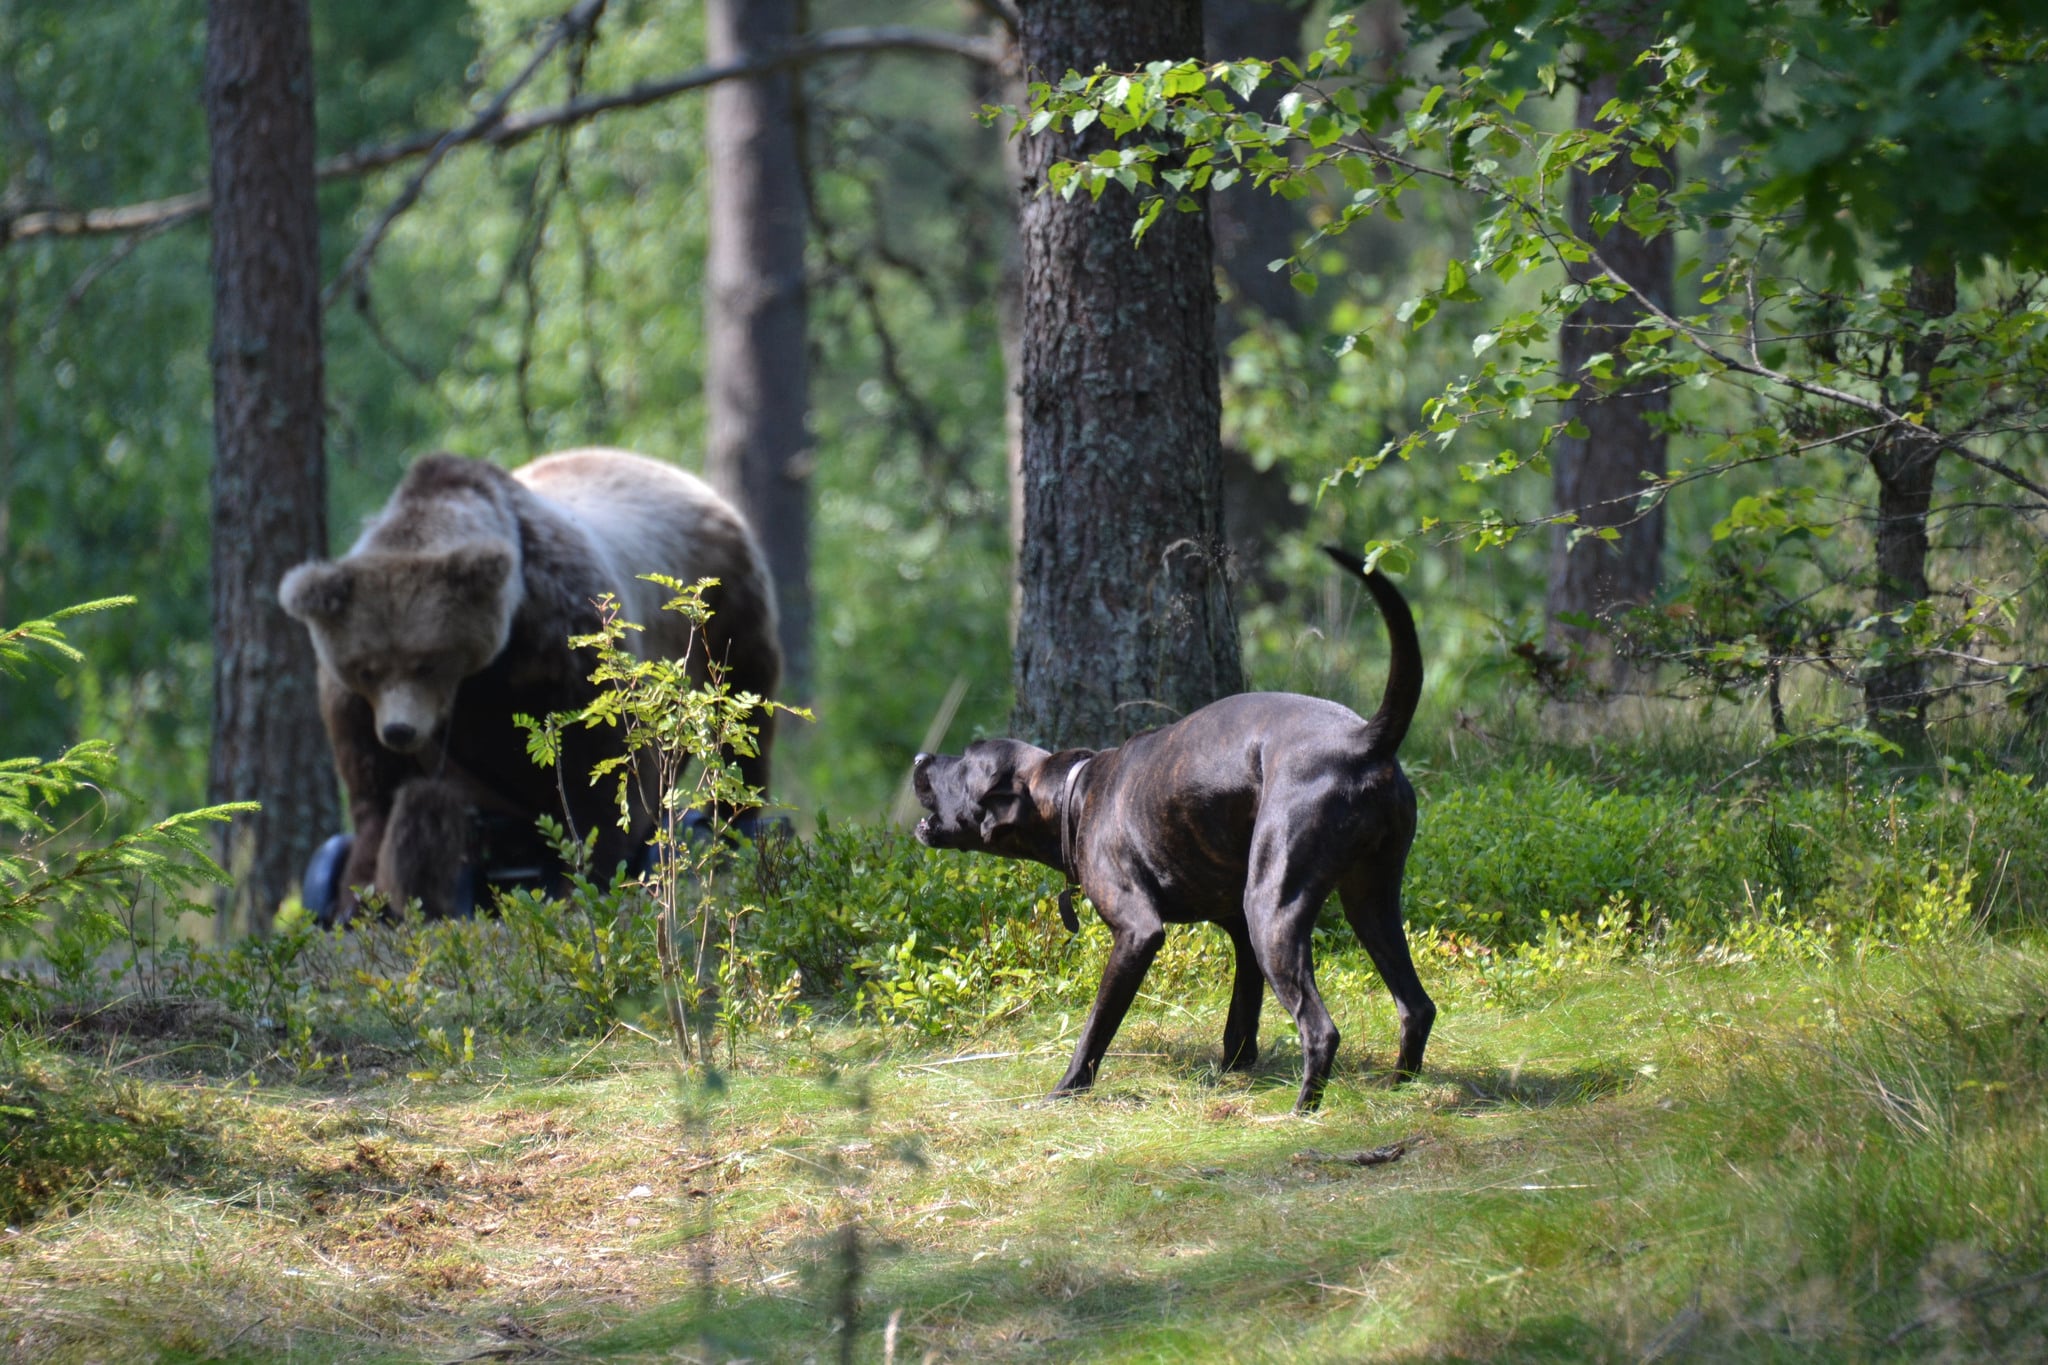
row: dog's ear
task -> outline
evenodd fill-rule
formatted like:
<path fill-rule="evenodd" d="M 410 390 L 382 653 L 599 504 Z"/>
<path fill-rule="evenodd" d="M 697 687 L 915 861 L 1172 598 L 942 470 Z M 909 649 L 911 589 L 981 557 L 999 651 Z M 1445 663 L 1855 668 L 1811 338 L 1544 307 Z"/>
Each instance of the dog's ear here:
<path fill-rule="evenodd" d="M 1024 816 L 1025 798 L 1014 792 L 995 792 L 986 797 L 981 804 L 982 814 L 979 830 L 981 840 L 985 845 L 999 832 L 1015 827 Z"/>

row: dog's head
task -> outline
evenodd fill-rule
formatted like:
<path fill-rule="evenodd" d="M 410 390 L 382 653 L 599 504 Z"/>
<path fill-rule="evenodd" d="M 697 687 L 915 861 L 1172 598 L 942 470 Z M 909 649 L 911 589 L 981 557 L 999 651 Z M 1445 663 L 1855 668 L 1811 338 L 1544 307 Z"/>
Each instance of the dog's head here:
<path fill-rule="evenodd" d="M 1027 743 L 1009 738 L 974 741 L 960 756 L 919 754 L 913 762 L 912 786 L 919 803 L 930 813 L 916 825 L 916 837 L 927 846 L 1029 858 L 1044 858 L 1047 836 L 1052 837 L 1056 856 L 1057 832 L 1047 827 L 1047 814 L 1057 807 L 1037 792 L 1050 753 Z"/>

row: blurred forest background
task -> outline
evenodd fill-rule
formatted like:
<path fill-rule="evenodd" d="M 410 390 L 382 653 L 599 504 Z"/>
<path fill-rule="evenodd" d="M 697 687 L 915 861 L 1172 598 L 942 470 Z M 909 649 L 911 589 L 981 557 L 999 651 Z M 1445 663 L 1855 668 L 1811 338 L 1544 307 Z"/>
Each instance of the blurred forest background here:
<path fill-rule="evenodd" d="M 2035 0 L 682 0 L 0 0 L 0 944 L 0 1356 L 29 1360 L 466 1358 L 923 1359 L 2041 1359 L 2048 1356 L 2048 794 L 2042 788 L 2048 505 L 2048 28 Z M 272 599 L 285 565 L 347 544 L 417 454 L 440 448 L 504 464 L 593 441 L 638 449 L 744 490 L 797 626 L 773 791 L 804 836 L 549 898 L 500 887 L 487 917 L 318 930 L 290 888 L 336 817 L 303 633 Z M 1335 909 L 1316 930 L 1316 969 L 1347 1034 L 1329 1108 L 1286 1124 L 1300 1053 L 1284 1022 L 1247 1075 L 1216 1068 L 1233 949 L 1196 925 L 1161 950 L 1102 1095 L 1037 1104 L 1111 948 L 1095 915 L 1066 930 L 1047 868 L 924 848 L 902 828 L 908 759 L 988 732 L 1095 745 L 1244 685 L 1378 704 L 1386 634 L 1318 544 L 1352 546 L 1398 576 L 1420 619 L 1428 687 L 1401 756 L 1421 811 L 1402 909 L 1441 1024 L 1419 1081 L 1383 1088 L 1393 1008 Z M 278 117 L 311 83 L 318 144 L 265 160 Z M 263 868 L 217 831 L 250 829 L 249 796 L 274 824 Z M 305 175 L 296 217 L 254 195 Z M 257 268 L 299 246 L 289 290 Z"/>
<path fill-rule="evenodd" d="M 1659 217 L 1625 185 L 1593 185 L 1576 210 L 1589 236 L 1664 238 L 1662 297 L 1759 363 L 1750 377 L 1687 356 L 1666 328 L 1570 361 L 1661 395 L 1624 460 L 1625 535 L 1657 522 L 1647 578 L 1623 597 L 1652 611 L 1607 636 L 1559 572 L 1552 443 L 1585 440 L 1539 299 L 1571 302 L 1562 273 L 1468 270 L 1501 244 L 1501 171 L 1478 144 L 1487 107 L 1551 135 L 1593 125 L 1607 99 L 1641 81 L 1602 5 L 1554 8 L 1549 31 L 1484 82 L 1487 45 L 1528 17 L 1517 4 L 1461 12 L 1375 0 L 1357 10 L 1346 48 L 1368 125 L 1442 139 L 1450 174 L 1410 185 L 1396 215 L 1361 209 L 1361 184 L 1331 161 L 1270 193 L 1246 181 L 1216 197 L 1226 481 L 1247 682 L 1373 701 L 1378 628 L 1356 630 L 1315 544 L 1385 542 L 1421 610 L 1437 730 L 1496 727 L 1527 701 L 1611 723 L 1611 689 L 1729 702 L 1715 735 L 1750 727 L 1734 761 L 1799 735 L 1910 758 L 1929 713 L 1941 744 L 2015 757 L 2035 715 L 2041 546 L 2039 221 L 2020 172 L 2041 160 L 2037 38 L 2012 6 L 1797 7 L 1678 6 L 1706 57 L 1682 82 L 1719 93 L 1632 135 L 1620 158 L 1675 179 L 1693 207 Z M 819 719 L 787 730 L 778 799 L 805 812 L 881 816 L 918 744 L 1005 730 L 1011 711 L 1012 562 L 1003 311 L 1018 286 L 1015 179 L 991 105 L 1020 102 L 1004 3 L 815 1 L 798 12 L 811 35 L 888 25 L 959 36 L 964 49 L 843 52 L 802 63 L 797 111 L 806 247 L 812 657 L 798 695 Z M 204 214 L 87 223 L 74 211 L 161 201 L 205 185 L 202 0 L 88 6 L 8 0 L 0 11 L 0 241 L 0 620 L 19 621 L 89 598 L 133 590 L 139 608 L 77 624 L 88 665 L 45 687 L 8 691 L 0 753 L 48 753 L 77 735 L 118 736 L 144 809 L 193 805 L 205 790 L 209 705 L 209 274 Z M 325 314 L 327 453 L 336 552 L 417 453 L 439 448 L 510 463 L 575 443 L 614 443 L 701 468 L 706 447 L 708 174 L 704 94 L 694 90 L 540 132 L 506 147 L 455 146 Z M 313 3 L 319 155 L 329 161 L 462 124 L 523 68 L 561 10 L 547 0 Z M 615 0 L 524 87 L 516 106 L 537 109 L 702 67 L 705 10 L 680 0 Z M 1930 583 L 1904 594 L 1871 561 L 1883 524 L 1875 450 L 1886 424 L 1923 423 L 1963 458 L 1931 460 Z M 1215 0 L 1208 12 L 1212 53 L 1300 57 L 1323 39 L 1325 7 Z M 417 169 L 410 160 L 320 183 L 322 280 L 330 280 Z M 1873 199 L 1880 182 L 1798 203 L 1799 173 L 1894 164 L 1990 228 L 1967 240 Z M 1914 119 L 1968 140 L 1944 104 L 1967 73 L 1998 83 L 2010 136 L 1978 138 L 1974 162 L 1916 134 Z M 1858 690 L 1909 651 L 1935 669 L 1898 747 Z M 1946 282 L 1961 344 L 1925 362 L 1923 277 Z M 1890 404 L 1887 419 L 1859 424 L 1779 377 L 1792 372 Z M 1270 125 L 1286 165 L 1328 146 L 1298 108 Z M 1743 261 L 1752 336 L 1716 312 Z M 1547 387 L 1490 348 L 1520 339 L 1550 374 Z M 1867 128 L 1839 111 L 1884 109 L 1888 79 L 1901 117 Z M 1288 82 L 1275 77 L 1253 101 L 1266 114 Z"/>

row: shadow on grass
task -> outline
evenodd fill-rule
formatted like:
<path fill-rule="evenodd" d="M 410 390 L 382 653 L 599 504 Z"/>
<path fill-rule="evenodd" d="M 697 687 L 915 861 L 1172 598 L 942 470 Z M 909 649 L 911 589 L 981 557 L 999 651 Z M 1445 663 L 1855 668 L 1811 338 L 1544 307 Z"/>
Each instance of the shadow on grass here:
<path fill-rule="evenodd" d="M 1122 1243 L 1075 1247 L 1042 1238 L 998 1258 L 876 1255 L 870 1259 L 852 1359 L 882 1360 L 889 1316 L 898 1317 L 892 1359 L 1047 1361 L 1118 1359 L 1356 1359 L 1362 1350 L 1380 1359 L 1630 1359 L 1617 1326 L 1564 1312 L 1516 1323 L 1504 1335 L 1463 1343 L 1454 1324 L 1443 1329 L 1452 1339 L 1388 1351 L 1372 1342 L 1376 1276 L 1389 1287 L 1404 1246 L 1384 1235 L 1358 1234 L 1333 1225 L 1326 1236 L 1296 1237 L 1285 1252 L 1263 1244 L 1194 1255 L 1163 1270 L 1133 1271 Z M 606 1360 L 681 1358 L 783 1361 L 840 1359 L 845 1345 L 831 1307 L 837 1291 L 825 1271 L 796 1294 L 730 1294 L 708 1311 L 693 1294 L 575 1347 L 579 1353 Z"/>
<path fill-rule="evenodd" d="M 1189 1156 L 1199 1171 L 1148 1158 L 1081 1165 L 1036 1199 L 1036 1213 L 950 1250 L 870 1251 L 862 1275 L 862 1312 L 852 1359 L 880 1360 L 888 1317 L 899 1315 L 892 1359 L 1059 1361 L 1105 1358 L 1352 1359 L 1630 1360 L 1628 1323 L 1566 1307 L 1547 1313 L 1468 1316 L 1447 1306 L 1405 1303 L 1410 1278 L 1435 1255 L 1446 1217 L 1498 1217 L 1476 1203 L 1455 1214 L 1436 1198 L 1392 1197 L 1382 1173 L 1302 1163 L 1295 1155 L 1307 1132 L 1282 1124 Z M 833 1360 L 845 1345 L 834 1319 L 840 1271 L 822 1252 L 798 1280 L 760 1289 L 726 1283 L 711 1304 L 695 1290 L 575 1348 L 604 1359 L 646 1359 L 671 1353 L 704 1359 Z M 1247 1075 L 1221 1073 L 1199 1036 L 1160 1031 L 1133 1038 L 1123 1084 L 1063 1102 L 1109 1112 L 1188 1092 L 1162 1079 L 1162 1071 L 1216 1094 L 1292 1093 L 1299 1081 L 1299 1053 L 1281 1045 Z M 1554 1070 L 1495 1068 L 1428 1072 L 1422 1086 L 1456 1087 L 1455 1106 L 1552 1108 L 1591 1103 L 1625 1088 L 1633 1072 L 1618 1064 Z M 1338 1080 L 1370 1085 L 1380 1074 L 1363 1065 Z"/>
<path fill-rule="evenodd" d="M 1251 1067 L 1228 1071 L 1222 1066 L 1221 1045 L 1193 1028 L 1142 1027 L 1127 1032 L 1105 1061 L 1093 1095 L 1097 1102 L 1144 1103 L 1155 1086 L 1189 1087 L 1209 1095 L 1262 1097 L 1274 1092 L 1296 1093 L 1302 1080 L 1302 1053 L 1289 1039 L 1262 1040 L 1257 1061 Z M 1426 1066 L 1416 1085 L 1452 1085 L 1466 1098 L 1464 1108 L 1471 1111 L 1505 1108 L 1547 1109 L 1592 1103 L 1624 1091 L 1635 1078 L 1634 1068 L 1623 1061 L 1595 1061 L 1558 1071 L 1527 1066 L 1478 1068 Z M 1397 1089 L 1391 1046 L 1375 1050 L 1369 1044 L 1343 1049 L 1331 1079 L 1332 1093 Z M 1057 1069 L 1047 1069 L 1046 1085 L 1056 1079 Z"/>
<path fill-rule="evenodd" d="M 1632 1067 L 1622 1063 L 1598 1062 L 1556 1071 L 1529 1068 L 1429 1069 L 1424 1074 L 1426 1080 L 1455 1086 L 1468 1098 L 1467 1111 L 1509 1108 L 1548 1109 L 1592 1103 L 1624 1091 L 1636 1075 Z"/>

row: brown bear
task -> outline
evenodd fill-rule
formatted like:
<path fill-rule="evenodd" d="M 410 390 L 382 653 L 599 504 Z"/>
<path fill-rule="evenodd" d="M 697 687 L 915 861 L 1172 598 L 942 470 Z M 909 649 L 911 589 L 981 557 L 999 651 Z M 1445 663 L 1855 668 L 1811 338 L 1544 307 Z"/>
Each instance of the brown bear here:
<path fill-rule="evenodd" d="M 574 727 L 566 738 L 561 776 L 534 764 L 514 715 L 540 716 L 585 705 L 593 698 L 592 659 L 567 641 L 598 626 L 597 598 L 610 592 L 625 618 L 646 628 L 628 635 L 630 646 L 646 657 L 690 657 L 697 675 L 714 659 L 734 689 L 772 697 L 780 672 L 773 587 L 756 541 L 736 510 L 701 480 L 670 465 L 620 450 L 589 448 L 554 453 L 510 472 L 483 461 L 436 453 L 419 458 L 344 558 L 298 565 L 279 584 L 283 609 L 308 627 L 316 650 L 321 708 L 356 830 L 335 919 L 345 921 L 354 908 L 351 888 L 374 885 L 395 911 L 415 897 L 429 918 L 455 913 L 459 873 L 476 850 L 475 812 L 507 817 L 529 830 L 540 815 L 552 814 L 580 836 L 598 829 L 596 868 L 607 872 L 645 843 L 656 816 L 645 796 L 637 802 L 633 829 L 619 829 L 613 784 L 591 785 L 587 775 L 596 761 L 619 751 L 616 729 Z M 714 614 L 701 639 L 680 615 L 660 610 L 669 593 L 637 575 L 720 579 L 706 599 Z M 773 716 L 762 714 L 758 755 L 739 762 L 745 781 L 766 792 Z"/>

